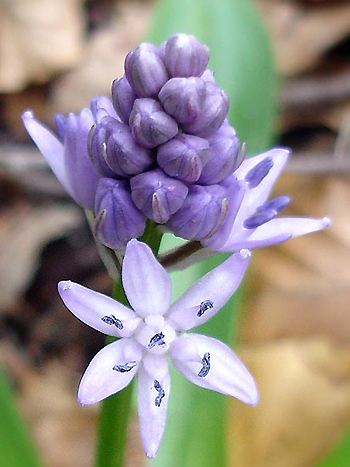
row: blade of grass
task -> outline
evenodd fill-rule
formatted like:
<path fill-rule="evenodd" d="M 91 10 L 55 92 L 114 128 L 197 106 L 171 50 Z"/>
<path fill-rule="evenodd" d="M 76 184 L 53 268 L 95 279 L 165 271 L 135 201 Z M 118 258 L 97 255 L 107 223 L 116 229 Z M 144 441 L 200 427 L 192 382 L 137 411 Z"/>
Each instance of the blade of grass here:
<path fill-rule="evenodd" d="M 163 0 L 158 3 L 154 24 L 148 39 L 159 44 L 177 31 L 194 34 L 209 46 L 211 51 L 210 67 L 215 71 L 217 81 L 229 95 L 231 100 L 230 122 L 234 125 L 241 140 L 247 142 L 249 154 L 265 149 L 272 140 L 275 106 L 276 81 L 271 50 L 265 30 L 257 14 L 249 0 L 190 0 Z M 172 385 L 169 409 L 169 423 L 160 451 L 152 465 L 162 467 L 193 467 L 211 467 L 215 465 L 225 466 L 227 462 L 226 453 L 226 409 L 227 399 L 220 395 L 193 386 L 182 377 L 173 372 Z M 230 343 L 234 329 L 234 323 L 240 298 L 239 294 L 226 306 L 223 311 L 201 329 L 203 333 L 217 337 L 226 342 Z M 216 260 L 210 259 L 185 271 L 173 274 L 176 296 L 213 267 Z M 173 239 L 169 236 L 167 240 L 169 248 L 174 246 Z"/>
<path fill-rule="evenodd" d="M 10 386 L 4 371 L 0 368 L 0 465 L 6 467 L 37 467 L 41 466 L 36 449 L 33 444 L 25 424 L 18 411 L 15 404 L 15 400 Z"/>

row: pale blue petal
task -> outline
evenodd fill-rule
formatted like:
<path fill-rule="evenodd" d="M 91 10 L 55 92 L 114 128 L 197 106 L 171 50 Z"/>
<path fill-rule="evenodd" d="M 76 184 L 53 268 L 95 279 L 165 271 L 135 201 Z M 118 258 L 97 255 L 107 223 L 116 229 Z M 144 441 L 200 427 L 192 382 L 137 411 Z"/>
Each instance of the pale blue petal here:
<path fill-rule="evenodd" d="M 73 191 L 66 169 L 64 157 L 64 149 L 63 145 L 55 135 L 44 125 L 39 122 L 34 116 L 33 112 L 28 110 L 22 114 L 22 119 L 25 127 L 34 142 L 45 158 L 58 180 L 63 186 L 70 196 L 73 196 Z"/>
<path fill-rule="evenodd" d="M 141 321 L 132 310 L 113 299 L 107 296 L 70 281 L 61 281 L 58 285 L 58 291 L 64 303 L 71 312 L 84 323 L 101 332 L 107 335 L 119 337 L 127 337 L 133 334 Z"/>
<path fill-rule="evenodd" d="M 229 258 L 220 265 L 209 272 L 204 276 L 171 306 L 167 319 L 169 323 L 178 331 L 190 329 L 206 322 L 218 313 L 236 291 L 240 285 L 250 261 L 251 253 L 247 250 L 242 250 Z"/>
<path fill-rule="evenodd" d="M 213 390 L 236 398 L 250 405 L 256 405 L 259 401 L 259 394 L 253 377 L 235 353 L 227 346 L 216 339 L 196 334 L 186 334 L 174 341 L 171 348 L 171 354 L 175 368 L 193 383 L 201 387 Z M 205 376 L 198 376 L 203 368 L 203 364 L 202 360 L 204 355 L 210 353 L 210 368 Z"/>
<path fill-rule="evenodd" d="M 138 374 L 138 407 L 141 436 L 146 455 L 150 458 L 154 458 L 160 445 L 165 428 L 166 422 L 168 401 L 170 392 L 170 379 L 167 360 L 164 356 L 147 354 L 143 359 Z"/>
<path fill-rule="evenodd" d="M 80 383 L 78 394 L 78 400 L 81 405 L 87 405 L 94 404 L 119 391 L 126 387 L 131 381 L 138 369 L 139 363 L 142 357 L 142 351 L 141 346 L 132 339 L 124 338 L 106 346 L 93 358 L 85 372 Z M 121 372 L 114 369 L 119 365 L 123 366 L 127 364 L 132 367 L 130 371 Z"/>
<path fill-rule="evenodd" d="M 125 291 L 131 305 L 138 314 L 142 317 L 152 314 L 163 314 L 168 310 L 171 300 L 171 283 L 169 275 L 156 259 L 151 250 L 146 244 L 145 244 L 134 239 L 127 243 L 122 271 L 122 280 Z"/>

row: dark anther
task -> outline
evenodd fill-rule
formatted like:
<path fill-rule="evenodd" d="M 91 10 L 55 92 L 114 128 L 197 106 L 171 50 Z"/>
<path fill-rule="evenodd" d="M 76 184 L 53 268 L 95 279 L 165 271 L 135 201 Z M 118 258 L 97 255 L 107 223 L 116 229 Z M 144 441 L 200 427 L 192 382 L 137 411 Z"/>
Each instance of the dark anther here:
<path fill-rule="evenodd" d="M 209 372 L 210 368 L 210 353 L 208 352 L 206 352 L 203 357 L 202 360 L 202 364 L 203 366 L 201 370 L 199 371 L 198 376 L 203 377 L 207 376 Z"/>
<path fill-rule="evenodd" d="M 113 325 L 117 327 L 120 331 L 121 330 L 123 329 L 123 325 L 121 320 L 117 319 L 114 315 L 111 314 L 110 316 L 105 316 L 101 318 L 102 321 L 109 325 Z"/>
<path fill-rule="evenodd" d="M 155 334 L 150 340 L 149 345 L 148 343 L 148 348 L 152 348 L 157 344 L 161 346 L 161 345 L 165 345 L 164 338 L 164 334 L 162 332 Z"/>
<path fill-rule="evenodd" d="M 162 400 L 165 396 L 165 392 L 162 387 L 158 380 L 154 380 L 154 387 L 158 393 L 158 394 L 155 399 L 155 405 L 156 407 L 160 407 Z"/>
<path fill-rule="evenodd" d="M 113 368 L 113 370 L 115 370 L 121 373 L 123 373 L 131 371 L 137 364 L 137 362 L 136 361 L 132 361 L 127 363 L 119 365 L 115 365 Z"/>
<path fill-rule="evenodd" d="M 213 308 L 214 305 L 212 301 L 210 300 L 206 300 L 200 303 L 199 309 L 197 313 L 197 316 L 200 317 L 208 310 Z"/>
<path fill-rule="evenodd" d="M 245 178 L 246 182 L 247 181 L 250 188 L 254 188 L 258 186 L 261 182 L 269 173 L 274 164 L 272 159 L 268 157 L 264 159 L 256 165 L 251 169 L 250 169 Z"/>

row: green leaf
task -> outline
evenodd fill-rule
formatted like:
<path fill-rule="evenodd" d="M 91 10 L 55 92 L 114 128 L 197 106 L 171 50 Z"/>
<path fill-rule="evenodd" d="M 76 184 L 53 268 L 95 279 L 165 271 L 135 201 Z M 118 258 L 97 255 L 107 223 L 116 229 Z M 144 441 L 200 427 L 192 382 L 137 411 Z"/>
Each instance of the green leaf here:
<path fill-rule="evenodd" d="M 250 0 L 164 0 L 158 3 L 154 24 L 148 39 L 153 42 L 160 43 L 176 32 L 182 32 L 194 34 L 209 46 L 211 51 L 210 67 L 215 71 L 217 81 L 229 95 L 231 100 L 230 122 L 234 125 L 241 140 L 247 142 L 249 152 L 252 153 L 266 149 L 272 139 L 275 108 L 276 80 L 271 52 L 266 32 Z M 226 411 L 227 397 L 193 386 L 181 376 L 173 372 L 167 429 L 159 453 L 151 465 L 162 467 L 211 467 L 216 464 L 223 467 L 227 464 L 226 435 Z M 213 319 L 197 331 L 216 337 L 226 342 L 231 342 L 240 293 Z M 173 275 L 176 296 L 189 287 L 195 280 L 203 275 L 218 262 L 222 261 L 222 257 L 209 260 Z M 166 235 L 167 247 L 174 247 L 174 238 Z"/>
<path fill-rule="evenodd" d="M 275 101 L 276 91 L 276 76 L 274 70 L 272 54 L 266 32 L 253 6 L 249 0 L 163 0 L 158 3 L 153 27 L 148 39 L 153 42 L 159 43 L 167 39 L 172 33 L 181 32 L 194 34 L 210 47 L 211 55 L 210 68 L 214 70 L 218 82 L 229 95 L 231 100 L 230 113 L 230 121 L 234 125 L 241 140 L 247 142 L 249 153 L 254 153 L 266 148 L 271 142 L 273 134 L 273 128 L 276 109 Z"/>
<path fill-rule="evenodd" d="M 41 466 L 38 456 L 25 425 L 16 408 L 15 401 L 5 374 L 0 368 L 0 466 L 7 467 L 37 467 Z"/>
<path fill-rule="evenodd" d="M 350 451 L 350 431 L 348 431 L 344 437 L 331 453 L 328 454 L 321 463 L 319 463 L 317 467 L 349 467 Z"/>

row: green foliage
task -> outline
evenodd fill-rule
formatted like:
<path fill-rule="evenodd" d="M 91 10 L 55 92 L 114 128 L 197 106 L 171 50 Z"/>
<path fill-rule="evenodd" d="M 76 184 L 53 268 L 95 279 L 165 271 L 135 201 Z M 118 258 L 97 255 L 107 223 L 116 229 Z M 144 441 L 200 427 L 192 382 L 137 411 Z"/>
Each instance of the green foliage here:
<path fill-rule="evenodd" d="M 276 76 L 274 70 L 272 55 L 265 30 L 250 0 L 164 0 L 159 2 L 152 30 L 148 39 L 156 43 L 160 43 L 174 33 L 181 32 L 194 34 L 208 45 L 211 51 L 210 68 L 214 70 L 218 82 L 229 95 L 231 100 L 230 120 L 236 129 L 241 141 L 248 142 L 248 153 L 254 153 L 265 148 L 271 143 L 275 113 Z"/>
<path fill-rule="evenodd" d="M 247 141 L 249 154 L 265 149 L 271 143 L 275 111 L 275 102 L 276 82 L 271 51 L 266 33 L 257 14 L 249 0 L 163 0 L 158 3 L 154 24 L 148 39 L 153 42 L 160 43 L 174 33 L 181 32 L 194 34 L 209 46 L 211 51 L 210 68 L 215 71 L 217 81 L 229 95 L 231 100 L 230 120 L 236 129 L 241 141 Z M 226 466 L 226 409 L 227 399 L 223 396 L 194 386 L 181 376 L 173 372 L 167 430 L 159 453 L 153 465 L 158 467 L 211 467 L 215 465 L 222 467 Z M 238 299 L 237 295 L 222 312 L 199 330 L 227 342 L 231 341 L 235 321 Z M 210 259 L 185 271 L 173 274 L 176 295 L 188 288 L 190 284 L 203 275 L 221 259 Z M 174 246 L 174 239 L 170 236 L 166 239 L 168 248 Z"/>
<path fill-rule="evenodd" d="M 350 431 L 348 431 L 344 437 L 336 447 L 325 458 L 317 467 L 348 467 L 350 462 Z"/>
<path fill-rule="evenodd" d="M 39 467 L 41 466 L 35 449 L 30 438 L 25 425 L 17 410 L 12 392 L 4 372 L 0 368 L 0 466 L 5 467 Z"/>

